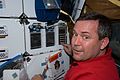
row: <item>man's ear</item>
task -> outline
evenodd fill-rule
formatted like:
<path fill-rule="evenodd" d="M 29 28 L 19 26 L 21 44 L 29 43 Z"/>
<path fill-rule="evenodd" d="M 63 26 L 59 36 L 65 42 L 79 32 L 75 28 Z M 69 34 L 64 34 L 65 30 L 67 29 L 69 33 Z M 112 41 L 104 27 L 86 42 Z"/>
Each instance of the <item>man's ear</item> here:
<path fill-rule="evenodd" d="M 108 46 L 109 42 L 109 38 L 108 37 L 104 37 L 106 38 L 102 39 L 101 45 L 101 49 L 103 49 Z"/>

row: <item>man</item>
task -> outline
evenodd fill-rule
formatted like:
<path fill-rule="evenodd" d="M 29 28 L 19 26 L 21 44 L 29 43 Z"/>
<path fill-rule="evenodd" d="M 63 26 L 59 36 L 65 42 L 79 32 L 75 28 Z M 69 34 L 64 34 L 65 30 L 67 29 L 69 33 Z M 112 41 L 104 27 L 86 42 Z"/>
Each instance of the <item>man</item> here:
<path fill-rule="evenodd" d="M 108 47 L 109 42 L 111 35 L 111 31 L 110 26 L 109 19 L 106 18 L 106 17 L 96 13 L 90 13 L 83 16 L 82 16 L 77 20 L 75 25 L 73 29 L 73 38 L 72 36 L 71 48 L 69 48 L 70 46 L 66 45 L 63 46 L 66 48 L 64 48 L 67 53 L 71 54 L 74 60 L 74 61 L 71 65 L 70 69 L 67 72 L 64 80 L 119 80 L 119 78 L 116 66 L 115 67 L 115 63 L 111 55 L 112 50 L 109 48 Z M 72 51 L 72 55 L 71 53 Z"/>
<path fill-rule="evenodd" d="M 119 78 L 116 66 L 115 67 L 115 63 L 111 55 L 112 50 L 109 48 L 108 47 L 109 42 L 111 34 L 110 26 L 109 21 L 105 16 L 95 13 L 88 13 L 90 14 L 86 14 L 83 16 L 79 17 L 75 24 L 74 28 L 73 29 L 73 36 L 71 42 L 71 46 L 66 44 L 63 45 L 65 50 L 74 60 L 70 67 L 70 68 L 65 75 L 64 80 L 119 80 Z"/>

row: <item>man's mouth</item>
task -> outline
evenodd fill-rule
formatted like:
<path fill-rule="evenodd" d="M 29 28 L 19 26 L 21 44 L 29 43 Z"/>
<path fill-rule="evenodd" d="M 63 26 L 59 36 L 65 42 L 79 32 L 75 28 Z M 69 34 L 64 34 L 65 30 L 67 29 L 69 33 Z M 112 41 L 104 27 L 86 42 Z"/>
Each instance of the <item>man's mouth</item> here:
<path fill-rule="evenodd" d="M 76 52 L 83 52 L 83 50 L 78 50 L 73 48 L 73 51 Z"/>
<path fill-rule="evenodd" d="M 73 49 L 73 54 L 78 55 L 83 55 L 83 50 L 79 50 Z"/>

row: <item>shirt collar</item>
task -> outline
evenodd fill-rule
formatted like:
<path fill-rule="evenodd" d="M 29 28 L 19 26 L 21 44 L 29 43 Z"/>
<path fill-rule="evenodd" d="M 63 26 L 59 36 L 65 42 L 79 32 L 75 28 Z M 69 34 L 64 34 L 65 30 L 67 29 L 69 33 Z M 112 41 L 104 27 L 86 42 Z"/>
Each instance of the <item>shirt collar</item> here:
<path fill-rule="evenodd" d="M 104 55 L 96 57 L 96 58 L 91 59 L 83 61 L 72 61 L 74 62 L 70 65 L 72 66 L 76 66 L 82 63 L 87 62 L 85 63 L 89 62 L 96 61 L 105 57 L 107 58 L 111 58 L 112 49 L 110 48 L 108 48 L 105 53 Z"/>

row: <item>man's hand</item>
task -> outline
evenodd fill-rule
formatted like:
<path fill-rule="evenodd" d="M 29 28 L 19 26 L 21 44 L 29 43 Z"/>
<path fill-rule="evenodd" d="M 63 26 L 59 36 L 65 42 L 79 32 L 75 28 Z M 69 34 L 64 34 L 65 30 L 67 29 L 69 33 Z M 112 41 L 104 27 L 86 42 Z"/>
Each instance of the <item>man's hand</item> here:
<path fill-rule="evenodd" d="M 42 76 L 43 75 L 37 74 L 39 75 L 34 75 L 31 80 L 44 80 Z"/>
<path fill-rule="evenodd" d="M 72 49 L 70 44 L 62 44 L 64 48 L 64 50 L 68 55 L 72 55 Z"/>

